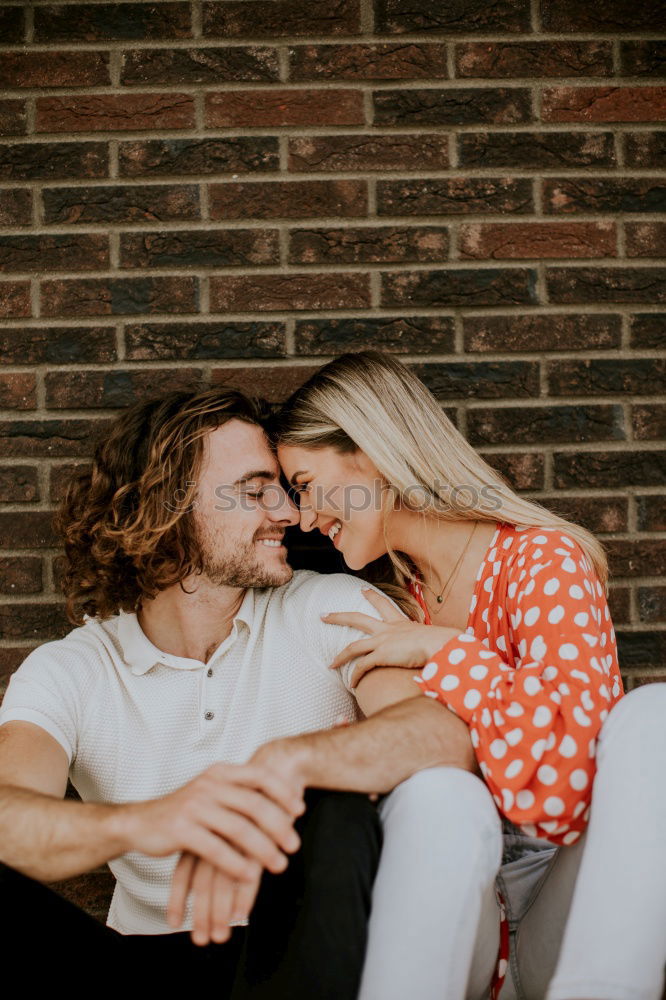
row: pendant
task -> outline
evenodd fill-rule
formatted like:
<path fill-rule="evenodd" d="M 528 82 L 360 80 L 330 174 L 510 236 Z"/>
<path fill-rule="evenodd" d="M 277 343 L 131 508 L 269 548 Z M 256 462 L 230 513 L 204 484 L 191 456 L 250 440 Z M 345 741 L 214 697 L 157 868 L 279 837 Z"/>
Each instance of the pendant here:
<path fill-rule="evenodd" d="M 443 597 L 440 595 L 436 598 L 438 603 L 441 604 L 443 601 Z"/>

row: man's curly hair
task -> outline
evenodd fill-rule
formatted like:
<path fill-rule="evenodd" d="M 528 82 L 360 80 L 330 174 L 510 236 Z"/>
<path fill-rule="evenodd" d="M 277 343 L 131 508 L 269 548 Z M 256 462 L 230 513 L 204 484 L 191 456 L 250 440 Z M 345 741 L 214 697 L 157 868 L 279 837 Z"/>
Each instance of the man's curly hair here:
<path fill-rule="evenodd" d="M 53 523 L 63 539 L 67 565 L 62 587 L 67 599 L 66 613 L 71 624 L 82 625 L 85 615 L 105 619 L 121 611 L 134 612 L 144 597 L 154 597 L 160 591 L 202 570 L 202 556 L 197 540 L 192 512 L 207 433 L 233 419 L 264 426 L 271 413 L 269 405 L 232 388 L 217 388 L 193 392 L 177 391 L 128 408 L 95 447 L 92 469 L 71 480 Z"/>

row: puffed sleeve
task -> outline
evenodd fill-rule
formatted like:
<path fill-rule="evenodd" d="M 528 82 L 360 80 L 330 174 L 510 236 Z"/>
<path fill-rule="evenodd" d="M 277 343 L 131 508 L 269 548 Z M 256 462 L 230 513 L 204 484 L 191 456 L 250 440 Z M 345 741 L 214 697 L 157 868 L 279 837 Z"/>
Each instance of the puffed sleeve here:
<path fill-rule="evenodd" d="M 426 694 L 443 702 L 467 723 L 481 770 L 501 813 L 527 833 L 561 844 L 574 844 L 586 827 L 595 765 L 596 737 L 611 707 L 624 694 L 617 656 L 615 636 L 604 591 L 592 564 L 576 541 L 556 530 L 530 529 L 506 572 L 506 594 L 497 616 L 507 615 L 502 632 L 494 643 L 501 653 L 466 631 L 450 639 L 415 678 Z"/>

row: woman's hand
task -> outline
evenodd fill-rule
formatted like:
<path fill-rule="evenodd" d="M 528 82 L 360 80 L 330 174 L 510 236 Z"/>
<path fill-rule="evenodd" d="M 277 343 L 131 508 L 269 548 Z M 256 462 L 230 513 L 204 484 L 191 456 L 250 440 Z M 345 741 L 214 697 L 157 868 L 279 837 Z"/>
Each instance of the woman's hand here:
<path fill-rule="evenodd" d="M 450 639 L 459 634 L 459 629 L 422 624 L 410 621 L 384 596 L 371 589 L 363 591 L 365 598 L 381 613 L 382 621 L 361 613 L 350 612 L 324 614 L 321 619 L 327 623 L 353 627 L 367 633 L 367 637 L 353 642 L 344 648 L 330 665 L 330 669 L 337 669 L 352 659 L 358 657 L 351 685 L 354 689 L 366 672 L 378 666 L 394 666 L 420 670 Z"/>

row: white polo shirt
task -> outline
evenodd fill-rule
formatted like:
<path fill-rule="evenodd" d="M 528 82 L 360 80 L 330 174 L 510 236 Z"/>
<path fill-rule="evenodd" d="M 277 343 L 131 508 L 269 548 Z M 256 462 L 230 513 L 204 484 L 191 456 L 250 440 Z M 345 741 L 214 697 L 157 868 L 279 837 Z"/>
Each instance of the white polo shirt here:
<path fill-rule="evenodd" d="M 134 614 L 123 613 L 103 621 L 89 618 L 64 638 L 41 645 L 30 654 L 11 677 L 0 711 L 0 724 L 19 719 L 40 725 L 59 742 L 69 757 L 69 777 L 83 801 L 118 803 L 149 800 L 173 792 L 217 761 L 244 763 L 262 743 L 281 737 L 331 727 L 340 715 L 351 721 L 358 717 L 357 703 L 347 687 L 354 664 L 333 672 L 327 667 L 339 650 L 362 634 L 354 629 L 322 623 L 320 614 L 335 611 L 357 611 L 380 617 L 361 592 L 365 582 L 345 574 L 322 575 L 302 569 L 284 587 L 247 590 L 229 635 L 206 663 L 161 652 L 144 634 Z M 164 917 L 178 853 L 158 859 L 132 851 L 108 863 L 117 881 L 106 923 L 123 934 L 155 934 L 172 932 Z M 182 929 L 192 929 L 191 902 Z"/>

